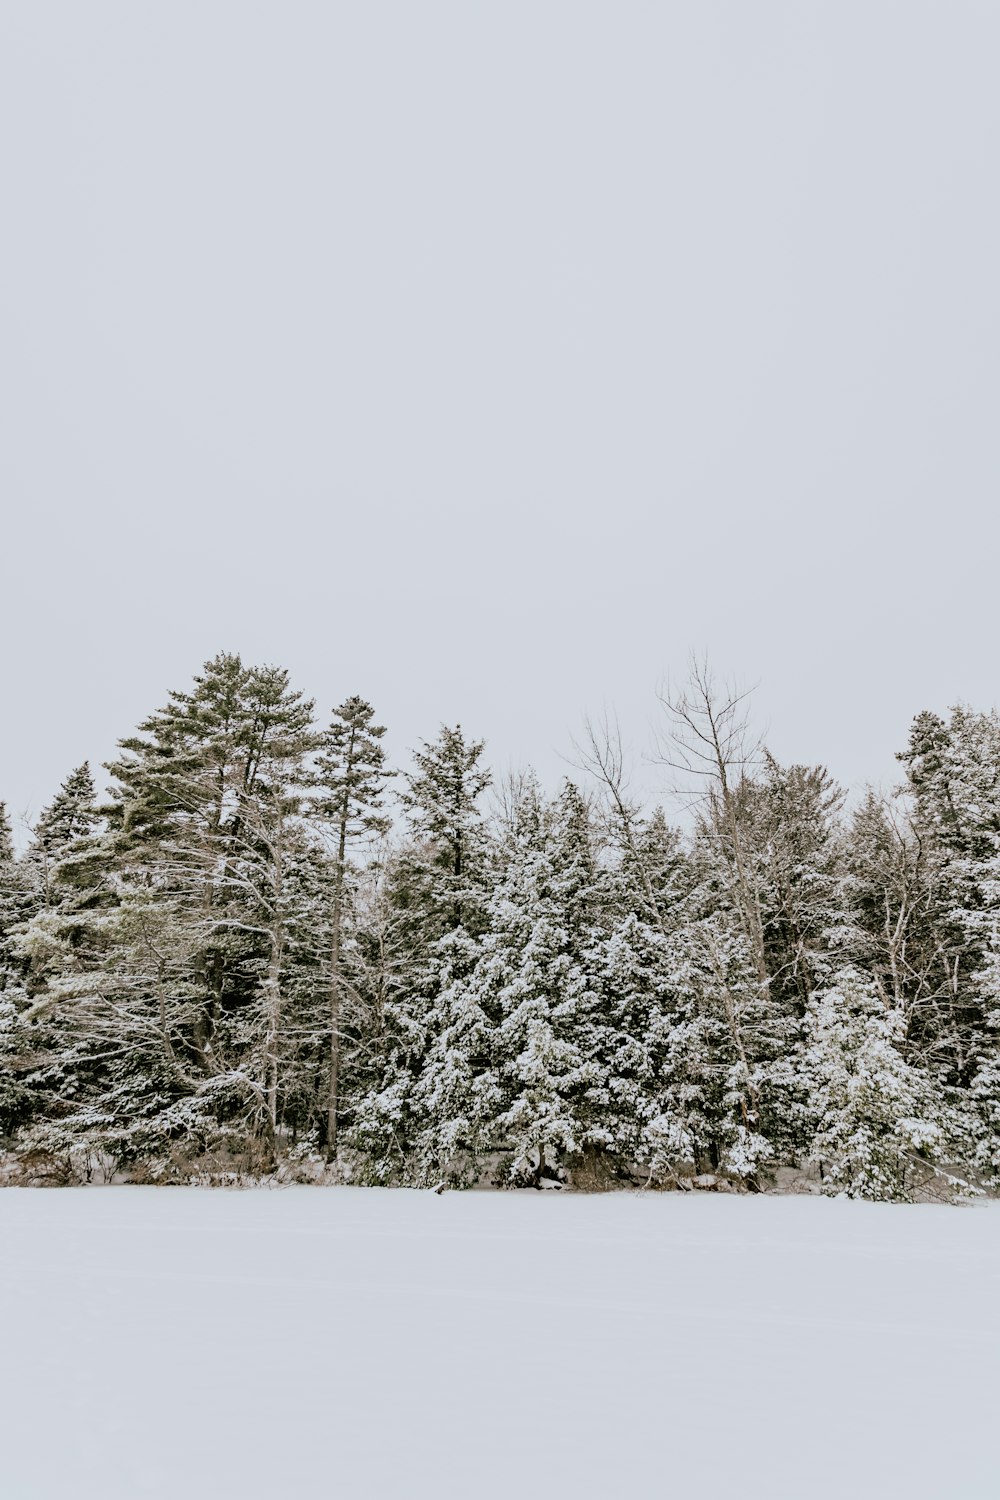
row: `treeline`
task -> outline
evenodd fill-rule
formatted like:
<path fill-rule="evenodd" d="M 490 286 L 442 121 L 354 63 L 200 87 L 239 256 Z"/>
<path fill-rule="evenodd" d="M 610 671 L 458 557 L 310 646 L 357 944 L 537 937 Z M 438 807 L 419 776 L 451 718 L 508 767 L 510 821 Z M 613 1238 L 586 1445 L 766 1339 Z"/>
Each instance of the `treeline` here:
<path fill-rule="evenodd" d="M 493 783 L 481 745 L 455 726 L 420 746 L 406 775 L 390 771 L 376 714 L 363 698 L 347 698 L 324 729 L 285 672 L 220 655 L 121 744 L 101 806 L 87 764 L 71 773 L 16 858 L 9 819 L 0 804 L 0 1130 L 8 1180 L 81 1180 L 118 1173 L 140 1181 L 216 1180 L 265 1174 L 392 1184 L 737 1184 L 760 1190 L 795 1168 L 829 1191 L 885 1199 L 993 1188 L 1000 1163 L 1000 721 L 995 713 L 918 714 L 901 757 L 904 785 L 890 798 L 870 792 L 852 812 L 823 767 L 783 766 L 749 739 L 742 703 L 696 666 L 686 691 L 666 702 L 663 756 L 696 799 L 684 834 L 630 798 L 620 741 L 609 726 L 591 726 L 580 754 L 581 778 L 546 797 L 530 772 Z"/>

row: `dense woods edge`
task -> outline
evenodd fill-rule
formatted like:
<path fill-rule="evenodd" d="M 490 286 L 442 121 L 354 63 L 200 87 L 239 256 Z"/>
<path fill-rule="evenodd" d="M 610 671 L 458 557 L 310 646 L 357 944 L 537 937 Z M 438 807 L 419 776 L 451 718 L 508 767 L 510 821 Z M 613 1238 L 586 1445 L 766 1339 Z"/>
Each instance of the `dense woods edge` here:
<path fill-rule="evenodd" d="M 661 759 L 695 803 L 683 832 L 630 796 L 622 745 L 613 724 L 589 725 L 578 758 L 582 776 L 547 796 L 530 771 L 493 781 L 480 742 L 451 726 L 418 748 L 405 776 L 390 771 L 373 707 L 349 696 L 324 729 L 282 669 L 253 667 L 223 653 L 122 742 L 100 800 L 88 764 L 72 771 L 16 856 L 9 817 L 0 803 L 0 1177 L 7 1182 L 302 1180 L 424 1185 L 724 1186 L 755 1191 L 789 1183 L 874 1199 L 951 1198 L 994 1189 L 1000 1155 L 1000 718 L 964 707 L 914 718 L 895 794 L 867 793 L 851 811 L 825 768 L 781 765 L 751 738 L 744 700 L 695 662 L 685 690 L 664 697 Z"/>

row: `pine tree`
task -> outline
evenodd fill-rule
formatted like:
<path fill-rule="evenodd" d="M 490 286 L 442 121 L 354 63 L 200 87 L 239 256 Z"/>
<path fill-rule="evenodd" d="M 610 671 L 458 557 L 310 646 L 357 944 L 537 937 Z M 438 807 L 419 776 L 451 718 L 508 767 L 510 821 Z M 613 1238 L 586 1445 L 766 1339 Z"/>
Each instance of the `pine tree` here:
<path fill-rule="evenodd" d="M 690 1096 L 682 1099 L 686 1070 L 678 1055 L 683 1029 L 680 1000 L 672 982 L 676 979 L 670 943 L 661 930 L 631 911 L 617 920 L 610 934 L 595 945 L 589 956 L 596 996 L 586 1027 L 586 1051 L 598 1068 L 598 1078 L 585 1092 L 582 1109 L 586 1123 L 587 1157 L 585 1169 L 596 1180 L 629 1176 L 633 1170 L 647 1170 L 649 1181 L 677 1181 L 677 1175 L 694 1162 L 697 1149 L 691 1123 Z"/>
<path fill-rule="evenodd" d="M 21 862 L 16 859 L 11 825 L 4 802 L 0 802 L 0 1137 L 11 1137 L 31 1115 L 37 1103 L 37 1092 L 25 1081 L 32 1071 L 34 1052 L 32 1041 L 23 1019 L 30 1001 L 24 986 L 26 964 L 18 942 L 18 934 L 30 917 L 36 894 Z"/>
<path fill-rule="evenodd" d="M 94 1131 L 123 1161 L 188 1134 L 204 1142 L 214 1127 L 249 1129 L 273 1157 L 281 1103 L 280 1072 L 288 1050 L 282 1034 L 286 948 L 296 892 L 292 871 L 306 855 L 300 814 L 308 757 L 315 745 L 310 705 L 289 688 L 286 672 L 244 667 L 237 657 L 222 656 L 207 664 L 190 693 L 177 693 L 122 746 L 123 756 L 112 764 L 109 856 L 114 867 L 113 904 L 90 915 L 89 931 L 100 936 L 86 964 L 57 963 L 35 1008 L 76 1031 L 75 1081 L 63 1091 L 93 1102 L 74 1116 L 79 1132 Z M 82 1059 L 97 1054 L 105 1059 L 100 1077 L 92 1077 Z"/>
<path fill-rule="evenodd" d="M 89 835 L 101 820 L 95 806 L 96 797 L 95 786 L 88 762 L 84 762 L 67 776 L 55 798 L 41 813 L 33 830 L 33 837 L 28 857 L 42 853 L 56 859 L 76 840 Z"/>
<path fill-rule="evenodd" d="M 813 990 L 838 966 L 855 938 L 847 899 L 838 820 L 846 796 L 823 767 L 783 766 L 765 749 L 761 777 L 755 782 L 745 784 L 751 856 L 759 872 L 762 920 L 770 996 L 776 1007 L 801 1014 Z"/>
<path fill-rule="evenodd" d="M 283 669 L 263 668 L 251 671 L 247 704 L 252 715 L 251 772 L 237 810 L 238 826 L 234 852 L 224 880 L 244 910 L 224 920 L 247 932 L 255 929 L 266 940 L 266 956 L 261 965 L 260 991 L 264 1014 L 263 1082 L 269 1143 L 273 1151 L 279 1123 L 279 1087 L 284 1048 L 282 1032 L 285 1008 L 283 983 L 289 927 L 294 915 L 295 886 L 290 877 L 293 860 L 302 855 L 304 840 L 301 817 L 309 774 L 307 760 L 320 741 L 313 728 L 313 704 L 289 687 L 288 674 Z"/>
<path fill-rule="evenodd" d="M 510 1180 L 540 1183 L 544 1175 L 560 1174 L 590 1146 L 604 1143 L 590 1128 L 589 1092 L 602 1086 L 602 1071 L 592 1040 L 594 1013 L 599 1001 L 590 953 L 602 933 L 598 921 L 601 901 L 589 814 L 577 787 L 567 782 L 555 802 L 541 811 L 536 833 L 533 819 L 527 820 L 524 840 L 490 909 L 497 914 L 493 927 L 505 938 L 510 975 L 499 995 L 500 1017 L 497 1033 L 504 1107 L 495 1124 L 504 1150 L 510 1154 Z"/>
<path fill-rule="evenodd" d="M 810 1004 L 805 1070 L 811 1084 L 810 1109 L 816 1126 L 809 1157 L 819 1166 L 827 1191 L 854 1197 L 910 1200 L 916 1182 L 931 1177 L 948 1144 L 952 1127 L 944 1099 L 926 1076 L 903 1057 L 905 1023 L 900 1011 L 888 1008 L 873 984 L 854 971 L 843 971 L 834 986 L 818 994 Z"/>
<path fill-rule="evenodd" d="M 14 862 L 15 857 L 12 826 L 5 802 L 0 801 L 0 869 Z"/>
<path fill-rule="evenodd" d="M 984 1049 L 990 1050 L 983 1023 L 993 1004 L 990 981 L 984 970 L 1000 912 L 1000 717 L 956 707 L 946 723 L 936 715 L 921 712 L 913 722 L 908 749 L 902 754 L 912 806 L 912 831 L 919 848 L 924 944 L 930 963 L 917 995 L 925 1018 L 926 1048 L 932 1049 L 950 1084 L 966 1088 Z"/>
<path fill-rule="evenodd" d="M 336 709 L 317 762 L 317 778 L 323 790 L 313 803 L 314 813 L 331 829 L 335 846 L 331 930 L 330 977 L 330 1061 L 327 1103 L 326 1146 L 328 1160 L 336 1156 L 343 996 L 342 951 L 345 885 L 349 845 L 357 838 L 388 832 L 389 820 L 381 814 L 387 778 L 385 754 L 381 741 L 386 729 L 374 723 L 374 710 L 364 699 L 353 695 Z"/>
<path fill-rule="evenodd" d="M 53 801 L 39 816 L 24 862 L 25 873 L 37 888 L 36 911 L 31 921 L 19 934 L 20 951 L 30 960 L 30 986 L 37 989 L 49 973 L 62 968 L 85 966 L 88 940 L 93 926 L 90 915 L 106 893 L 107 849 L 100 831 L 101 817 L 95 805 L 96 792 L 89 766 L 86 762 L 69 774 Z"/>
<path fill-rule="evenodd" d="M 784 766 L 748 742 L 738 694 L 718 698 L 704 668 L 670 708 L 677 731 L 670 754 L 694 772 L 701 804 L 687 837 L 628 796 L 619 740 L 592 735 L 588 764 L 599 782 L 595 800 L 568 784 L 549 802 L 528 773 L 508 779 L 492 820 L 482 817 L 483 747 L 452 728 L 420 747 L 402 797 L 410 822 L 403 838 L 388 838 L 383 732 L 363 698 L 346 699 L 323 736 L 285 673 L 221 654 L 122 743 L 102 810 L 86 763 L 72 772 L 40 817 L 25 857 L 16 859 L 9 821 L 0 807 L 0 1130 L 19 1158 L 80 1177 L 120 1170 L 154 1180 L 188 1180 L 194 1172 L 323 1171 L 317 1144 L 355 1181 L 428 1183 L 640 1182 L 682 1186 L 712 1169 L 759 1189 L 777 1166 L 815 1165 L 827 1190 L 883 1199 L 955 1193 L 964 1177 L 994 1188 L 1000 1180 L 1000 716 L 958 707 L 946 717 L 918 714 L 905 755 L 907 786 L 891 799 L 869 794 L 844 827 L 841 794 L 821 767 Z"/>
<path fill-rule="evenodd" d="M 461 728 L 442 726 L 438 739 L 413 753 L 417 770 L 407 776 L 402 799 L 415 834 L 424 836 L 429 842 L 434 875 L 431 884 L 432 900 L 438 912 L 441 931 L 473 922 L 477 882 L 482 872 L 482 822 L 477 800 L 491 783 L 491 773 L 481 764 L 484 742 L 466 740 Z"/>
<path fill-rule="evenodd" d="M 905 760 L 914 806 L 914 827 L 927 849 L 934 935 L 943 961 L 936 967 L 933 1015 L 940 1072 L 957 1107 L 965 1108 L 968 1157 L 987 1181 L 996 1182 L 1000 1165 L 1000 713 L 979 713 L 960 705 L 952 710 L 947 722 L 927 713 L 916 718 Z"/>
<path fill-rule="evenodd" d="M 12 826 L 4 803 L 0 800 L 0 991 L 20 981 L 22 967 L 15 950 L 14 933 L 28 915 L 30 901 L 27 878 L 15 855 Z"/>
<path fill-rule="evenodd" d="M 473 960 L 476 939 L 482 930 L 489 877 L 489 844 L 478 802 L 492 778 L 481 762 L 483 742 L 467 741 L 460 727 L 443 727 L 435 742 L 422 742 L 400 799 L 409 816 L 410 836 L 389 852 L 380 873 L 380 931 L 376 970 L 379 1069 L 358 1099 L 351 1143 L 362 1150 L 388 1152 L 392 1171 L 412 1169 L 419 1176 L 431 1159 L 426 1136 L 425 1075 L 432 1052 L 442 1049 L 442 1033 L 447 1027 L 448 996 Z M 375 1171 L 390 1170 L 384 1161 Z"/>
<path fill-rule="evenodd" d="M 461 932 L 453 935 L 450 972 L 439 998 L 438 1021 L 416 1092 L 418 1108 L 427 1122 L 417 1142 L 421 1170 L 459 1177 L 492 1152 L 502 1154 L 501 1181 L 537 1184 L 560 1175 L 588 1144 L 585 1095 L 599 1080 L 598 1064 L 584 1055 L 590 1011 L 596 999 L 584 957 L 594 938 L 595 872 L 587 810 L 575 787 L 567 786 L 557 802 L 546 807 L 534 785 L 525 789 L 499 858 L 498 878 L 487 902 L 485 930 L 472 949 Z"/>

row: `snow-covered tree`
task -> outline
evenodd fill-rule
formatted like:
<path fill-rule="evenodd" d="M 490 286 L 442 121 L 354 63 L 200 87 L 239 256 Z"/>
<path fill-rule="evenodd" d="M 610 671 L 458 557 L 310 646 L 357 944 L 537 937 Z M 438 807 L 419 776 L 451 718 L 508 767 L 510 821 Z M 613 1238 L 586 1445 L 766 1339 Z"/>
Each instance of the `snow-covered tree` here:
<path fill-rule="evenodd" d="M 374 709 L 360 696 L 352 696 L 336 709 L 325 735 L 316 767 L 316 779 L 321 789 L 312 804 L 313 813 L 330 831 L 334 846 L 330 968 L 330 1054 L 325 1141 L 328 1159 L 336 1155 L 341 1045 L 341 1019 L 344 999 L 343 946 L 345 891 L 349 847 L 358 838 L 387 833 L 390 822 L 382 813 L 387 777 L 384 748 L 381 743 L 386 728 L 374 722 Z"/>
<path fill-rule="evenodd" d="M 24 865 L 15 856 L 12 825 L 4 803 L 0 801 L 0 991 L 21 984 L 23 965 L 15 940 L 15 932 L 27 918 L 38 899 Z"/>
<path fill-rule="evenodd" d="M 58 902 L 61 893 L 53 889 L 59 871 L 70 848 L 78 849 L 99 824 L 100 816 L 96 808 L 96 791 L 89 764 L 85 762 L 69 775 L 51 804 L 44 809 L 34 826 L 32 840 L 26 855 L 26 864 L 36 874 L 41 890 L 43 906 Z"/>
<path fill-rule="evenodd" d="M 933 1176 L 934 1166 L 946 1155 L 952 1128 L 945 1101 L 930 1079 L 904 1058 L 905 1023 L 901 1011 L 888 1007 L 875 984 L 848 969 L 810 1002 L 804 1072 L 810 1083 L 809 1110 L 815 1129 L 808 1156 L 820 1169 L 826 1191 L 854 1197 L 908 1200 L 916 1186 Z"/>
<path fill-rule="evenodd" d="M 673 732 L 662 754 L 696 795 L 695 816 L 683 834 L 631 794 L 618 730 L 592 727 L 581 757 L 597 783 L 592 797 L 568 783 L 550 800 L 528 772 L 510 776 L 485 817 L 483 744 L 450 727 L 419 747 L 404 788 L 405 828 L 389 834 L 382 729 L 364 698 L 346 698 L 323 735 L 285 672 L 222 654 L 121 743 L 101 809 L 87 764 L 75 769 L 37 820 L 26 854 L 16 858 L 8 818 L 0 811 L 0 1131 L 22 1160 L 49 1159 L 61 1174 L 113 1167 L 158 1180 L 202 1170 L 274 1170 L 303 1154 L 322 1172 L 321 1150 L 358 1181 L 442 1183 L 634 1182 L 681 1186 L 712 1173 L 761 1189 L 779 1166 L 815 1164 L 828 1190 L 886 1198 L 1000 1183 L 1000 717 L 963 708 L 914 720 L 900 793 L 865 797 L 845 824 L 840 791 L 821 767 L 783 766 L 750 736 L 742 695 L 719 691 L 701 663 L 684 692 L 664 699 Z"/>
<path fill-rule="evenodd" d="M 30 1002 L 24 986 L 26 962 L 17 938 L 39 898 L 37 888 L 15 855 L 12 827 L 4 802 L 0 802 L 0 1137 L 11 1136 L 31 1116 L 38 1102 L 37 1093 L 26 1081 L 33 1069 L 34 1051 L 32 1040 L 23 1019 Z"/>
<path fill-rule="evenodd" d="M 584 957 L 593 939 L 593 861 L 586 809 L 576 789 L 568 785 L 555 804 L 546 807 L 536 787 L 527 787 L 499 856 L 500 870 L 486 907 L 485 933 L 450 974 L 438 998 L 438 1016 L 416 1094 L 425 1124 L 417 1146 L 425 1163 L 454 1170 L 453 1161 L 500 1152 L 504 1181 L 535 1182 L 560 1171 L 567 1159 L 579 1154 L 588 1142 L 582 1106 L 585 1089 L 599 1080 L 599 1065 L 584 1050 L 589 1011 L 595 1000 Z"/>
<path fill-rule="evenodd" d="M 469 927 L 476 920 L 477 888 L 482 872 L 484 842 L 479 798 L 491 781 L 491 774 L 482 763 L 483 742 L 467 740 L 460 726 L 443 726 L 436 741 L 423 743 L 414 754 L 415 771 L 407 775 L 401 799 L 415 834 L 427 841 L 423 851 L 431 866 L 428 879 L 429 895 L 442 931 L 461 926 Z"/>
<path fill-rule="evenodd" d="M 305 844 L 298 817 L 306 776 L 306 758 L 314 747 L 310 708 L 278 669 L 245 668 L 238 658 L 222 656 L 209 663 L 190 693 L 177 693 L 122 746 L 122 756 L 111 765 L 110 836 L 100 847 L 101 900 L 77 896 L 70 916 L 59 906 L 39 914 L 22 939 L 40 982 L 32 1013 L 67 1042 L 52 1052 L 50 1066 L 59 1070 L 62 1098 L 81 1101 L 63 1120 L 66 1131 L 95 1132 L 122 1158 L 230 1119 L 272 1147 L 278 1124 L 286 941 L 297 886 L 289 875 Z M 85 834 L 61 852 L 49 890 L 84 879 L 91 863 Z M 62 821 L 46 816 L 43 821 L 51 861 Z"/>

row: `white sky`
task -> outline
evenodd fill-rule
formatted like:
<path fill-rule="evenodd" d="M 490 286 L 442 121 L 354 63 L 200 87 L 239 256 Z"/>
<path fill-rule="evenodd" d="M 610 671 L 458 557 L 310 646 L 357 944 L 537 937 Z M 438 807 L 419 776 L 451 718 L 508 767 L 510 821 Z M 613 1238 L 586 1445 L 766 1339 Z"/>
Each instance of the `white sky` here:
<path fill-rule="evenodd" d="M 844 782 L 890 778 L 913 711 L 963 698 L 986 707 L 996 698 L 1000 89 L 1000 9 L 992 3 L 553 3 L 453 4 L 26 2 L 0 6 L 0 681 L 0 792 L 15 812 L 38 807 L 80 759 L 98 760 L 219 648 L 286 665 L 324 709 L 359 690 L 389 724 L 396 755 L 446 718 L 488 738 L 494 764 L 530 759 L 553 780 L 583 711 L 613 702 L 638 743 L 652 714 L 656 679 L 706 648 L 720 671 L 762 681 L 758 701 L 778 757 L 825 761 Z"/>

